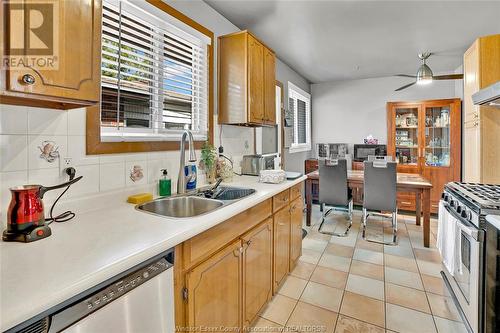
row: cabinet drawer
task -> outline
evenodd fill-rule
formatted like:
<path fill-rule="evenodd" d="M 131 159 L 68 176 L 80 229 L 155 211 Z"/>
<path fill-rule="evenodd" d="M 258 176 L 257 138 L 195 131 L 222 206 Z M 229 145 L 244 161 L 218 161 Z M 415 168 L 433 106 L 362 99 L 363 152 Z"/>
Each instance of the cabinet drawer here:
<path fill-rule="evenodd" d="M 302 187 L 303 183 L 302 182 L 298 184 L 297 184 L 290 188 L 290 201 L 292 201 L 298 197 L 302 194 Z"/>
<path fill-rule="evenodd" d="M 275 212 L 279 210 L 285 206 L 288 205 L 290 199 L 289 192 L 290 192 L 288 188 L 287 190 L 281 192 L 273 197 L 273 212 Z"/>
<path fill-rule="evenodd" d="M 415 196 L 415 194 L 411 193 L 398 193 L 397 196 L 397 205 L 399 210 L 402 210 L 415 211 L 416 207 Z"/>
<path fill-rule="evenodd" d="M 231 241 L 252 228 L 267 218 L 272 215 L 271 206 L 271 198 L 245 211 L 210 229 L 184 242 L 183 250 L 184 268 L 190 267 L 223 247 Z"/>

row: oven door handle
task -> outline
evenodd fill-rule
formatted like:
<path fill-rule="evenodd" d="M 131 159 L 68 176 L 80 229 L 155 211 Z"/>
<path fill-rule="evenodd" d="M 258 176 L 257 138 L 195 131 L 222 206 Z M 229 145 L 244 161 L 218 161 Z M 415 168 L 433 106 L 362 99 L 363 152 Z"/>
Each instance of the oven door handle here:
<path fill-rule="evenodd" d="M 477 241 L 478 239 L 478 230 L 475 228 L 470 227 L 466 225 L 463 221 L 462 217 L 459 216 L 455 211 L 451 210 L 449 206 L 448 205 L 444 205 L 444 206 L 448 213 L 452 215 L 454 218 L 458 220 L 458 223 L 456 224 L 461 230 L 463 232 Z"/>

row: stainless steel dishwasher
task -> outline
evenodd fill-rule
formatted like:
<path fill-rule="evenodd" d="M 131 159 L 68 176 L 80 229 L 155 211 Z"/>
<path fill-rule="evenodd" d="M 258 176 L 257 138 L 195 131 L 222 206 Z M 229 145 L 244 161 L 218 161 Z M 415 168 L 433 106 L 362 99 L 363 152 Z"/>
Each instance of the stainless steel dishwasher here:
<path fill-rule="evenodd" d="M 91 289 L 86 291 L 34 318 L 7 331 L 26 333 L 30 332 L 43 333 L 63 332 L 68 333 L 169 333 L 175 332 L 174 315 L 174 296 L 173 267 L 174 253 L 171 249 L 108 280 Z"/>

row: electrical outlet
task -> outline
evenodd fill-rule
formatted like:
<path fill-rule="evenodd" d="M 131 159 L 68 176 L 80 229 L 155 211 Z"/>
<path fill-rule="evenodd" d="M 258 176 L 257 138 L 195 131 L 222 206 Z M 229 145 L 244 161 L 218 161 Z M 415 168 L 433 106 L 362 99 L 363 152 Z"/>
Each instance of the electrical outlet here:
<path fill-rule="evenodd" d="M 69 168 L 70 167 L 74 167 L 73 161 L 72 157 L 59 157 L 60 167 L 59 166 L 60 172 L 61 173 L 65 173 L 65 169 Z"/>

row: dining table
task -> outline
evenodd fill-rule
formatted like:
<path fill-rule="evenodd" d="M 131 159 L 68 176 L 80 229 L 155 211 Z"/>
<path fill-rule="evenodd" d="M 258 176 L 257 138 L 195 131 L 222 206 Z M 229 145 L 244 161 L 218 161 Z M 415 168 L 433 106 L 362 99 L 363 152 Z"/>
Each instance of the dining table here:
<path fill-rule="evenodd" d="M 426 248 L 430 246 L 430 213 L 431 201 L 430 192 L 433 184 L 421 174 L 403 173 L 397 172 L 397 192 L 411 193 L 415 193 L 416 201 L 416 212 L 415 210 L 416 225 L 421 225 L 421 220 L 423 217 L 423 243 Z M 307 174 L 305 193 L 306 205 L 306 225 L 311 226 L 312 192 L 312 188 L 313 184 L 319 184 L 319 169 Z M 348 186 L 353 189 L 362 190 L 364 183 L 364 170 L 347 170 Z"/>

